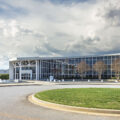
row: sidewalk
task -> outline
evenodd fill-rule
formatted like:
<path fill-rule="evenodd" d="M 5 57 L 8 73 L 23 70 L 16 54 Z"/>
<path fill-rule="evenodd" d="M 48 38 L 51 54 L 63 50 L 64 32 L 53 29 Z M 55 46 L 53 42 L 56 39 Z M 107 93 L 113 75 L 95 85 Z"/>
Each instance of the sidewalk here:
<path fill-rule="evenodd" d="M 39 82 L 38 84 L 36 81 L 21 81 L 23 82 L 20 82 L 16 83 L 18 82 L 5 83 L 0 83 L 0 87 L 4 87 L 13 86 L 24 86 L 37 85 L 41 85 L 43 84 Z"/>
<path fill-rule="evenodd" d="M 120 85 L 120 82 L 107 82 L 93 81 L 89 82 L 85 81 L 74 81 L 76 82 L 69 81 L 66 81 L 62 82 L 53 82 L 57 85 Z"/>
<path fill-rule="evenodd" d="M 61 82 L 63 81 L 56 82 L 42 81 L 38 81 L 34 80 L 36 81 L 25 80 L 24 81 L 17 83 L 13 82 L 9 83 L 0 83 L 0 87 L 16 86 L 25 86 L 36 85 L 40 86 L 41 85 L 120 85 L 120 82 L 114 83 L 116 82 L 107 82 L 93 81 L 89 82 L 85 81 L 77 81 L 73 82 L 71 81 L 67 81 Z"/>

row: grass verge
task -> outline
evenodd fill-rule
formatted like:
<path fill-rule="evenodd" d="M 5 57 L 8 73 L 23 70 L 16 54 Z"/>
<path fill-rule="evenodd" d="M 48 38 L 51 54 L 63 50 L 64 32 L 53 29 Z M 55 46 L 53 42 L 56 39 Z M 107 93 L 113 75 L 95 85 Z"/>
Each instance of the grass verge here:
<path fill-rule="evenodd" d="M 36 97 L 39 99 L 54 103 L 62 104 L 67 105 L 81 107 L 95 108 L 108 109 L 115 109 L 120 110 L 120 89 L 118 88 L 68 88 L 64 89 L 59 89 L 51 90 L 40 92 L 35 94 L 35 98 Z"/>

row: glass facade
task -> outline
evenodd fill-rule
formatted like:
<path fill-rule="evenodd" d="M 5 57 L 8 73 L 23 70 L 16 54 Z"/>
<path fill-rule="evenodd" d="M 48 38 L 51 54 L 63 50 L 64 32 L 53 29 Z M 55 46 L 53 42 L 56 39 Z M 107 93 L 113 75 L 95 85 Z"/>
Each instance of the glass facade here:
<path fill-rule="evenodd" d="M 104 71 L 103 69 L 101 75 L 102 79 L 108 79 L 114 77 L 115 77 L 115 70 L 112 69 L 112 65 L 115 60 L 120 59 L 120 55 L 108 55 L 104 56 L 106 55 L 102 56 L 94 56 L 86 57 L 88 56 L 82 57 L 72 57 L 64 58 L 66 57 L 52 58 L 30 58 L 32 59 L 26 58 L 25 60 L 19 58 L 19 59 L 15 61 L 11 61 L 14 66 L 14 79 L 20 79 L 20 75 L 25 79 L 24 75 L 25 76 L 27 76 L 28 79 L 39 79 L 37 80 L 46 79 L 44 80 L 49 79 L 50 76 L 54 76 L 55 79 L 81 79 L 81 75 L 78 71 L 77 69 L 78 65 L 84 62 L 84 70 L 82 74 L 83 74 L 83 79 L 97 79 L 99 74 L 98 71 L 95 70 L 94 67 L 97 62 L 101 62 L 104 63 L 105 67 Z M 86 67 L 85 69 L 86 65 L 89 66 L 89 71 Z M 27 73 L 29 75 L 26 75 Z M 31 74 L 31 78 L 30 76 Z"/>

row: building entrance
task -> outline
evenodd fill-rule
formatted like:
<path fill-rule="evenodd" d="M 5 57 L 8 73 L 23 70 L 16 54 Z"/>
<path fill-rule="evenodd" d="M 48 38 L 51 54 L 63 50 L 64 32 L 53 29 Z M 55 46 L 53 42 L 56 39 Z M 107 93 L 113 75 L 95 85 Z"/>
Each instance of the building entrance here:
<path fill-rule="evenodd" d="M 31 79 L 31 74 L 29 73 L 22 73 L 21 78 L 23 80 L 31 80 L 32 78 Z"/>

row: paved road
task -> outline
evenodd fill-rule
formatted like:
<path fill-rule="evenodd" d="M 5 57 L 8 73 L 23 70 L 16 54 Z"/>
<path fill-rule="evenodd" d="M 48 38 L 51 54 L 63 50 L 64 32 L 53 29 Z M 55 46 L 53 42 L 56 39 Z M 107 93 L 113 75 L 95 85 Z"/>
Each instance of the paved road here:
<path fill-rule="evenodd" d="M 120 88 L 120 86 L 118 85 L 81 85 L 51 85 L 47 86 L 23 86 L 5 87 L 0 87 L 0 120 L 120 120 L 120 117 L 112 117 L 92 115 L 88 115 L 80 113 L 75 113 L 60 111 L 55 110 L 42 107 L 35 105 L 29 102 L 28 101 L 26 97 L 27 95 L 40 91 L 48 89 L 58 88 L 75 87 L 111 87 L 116 87 Z"/>

